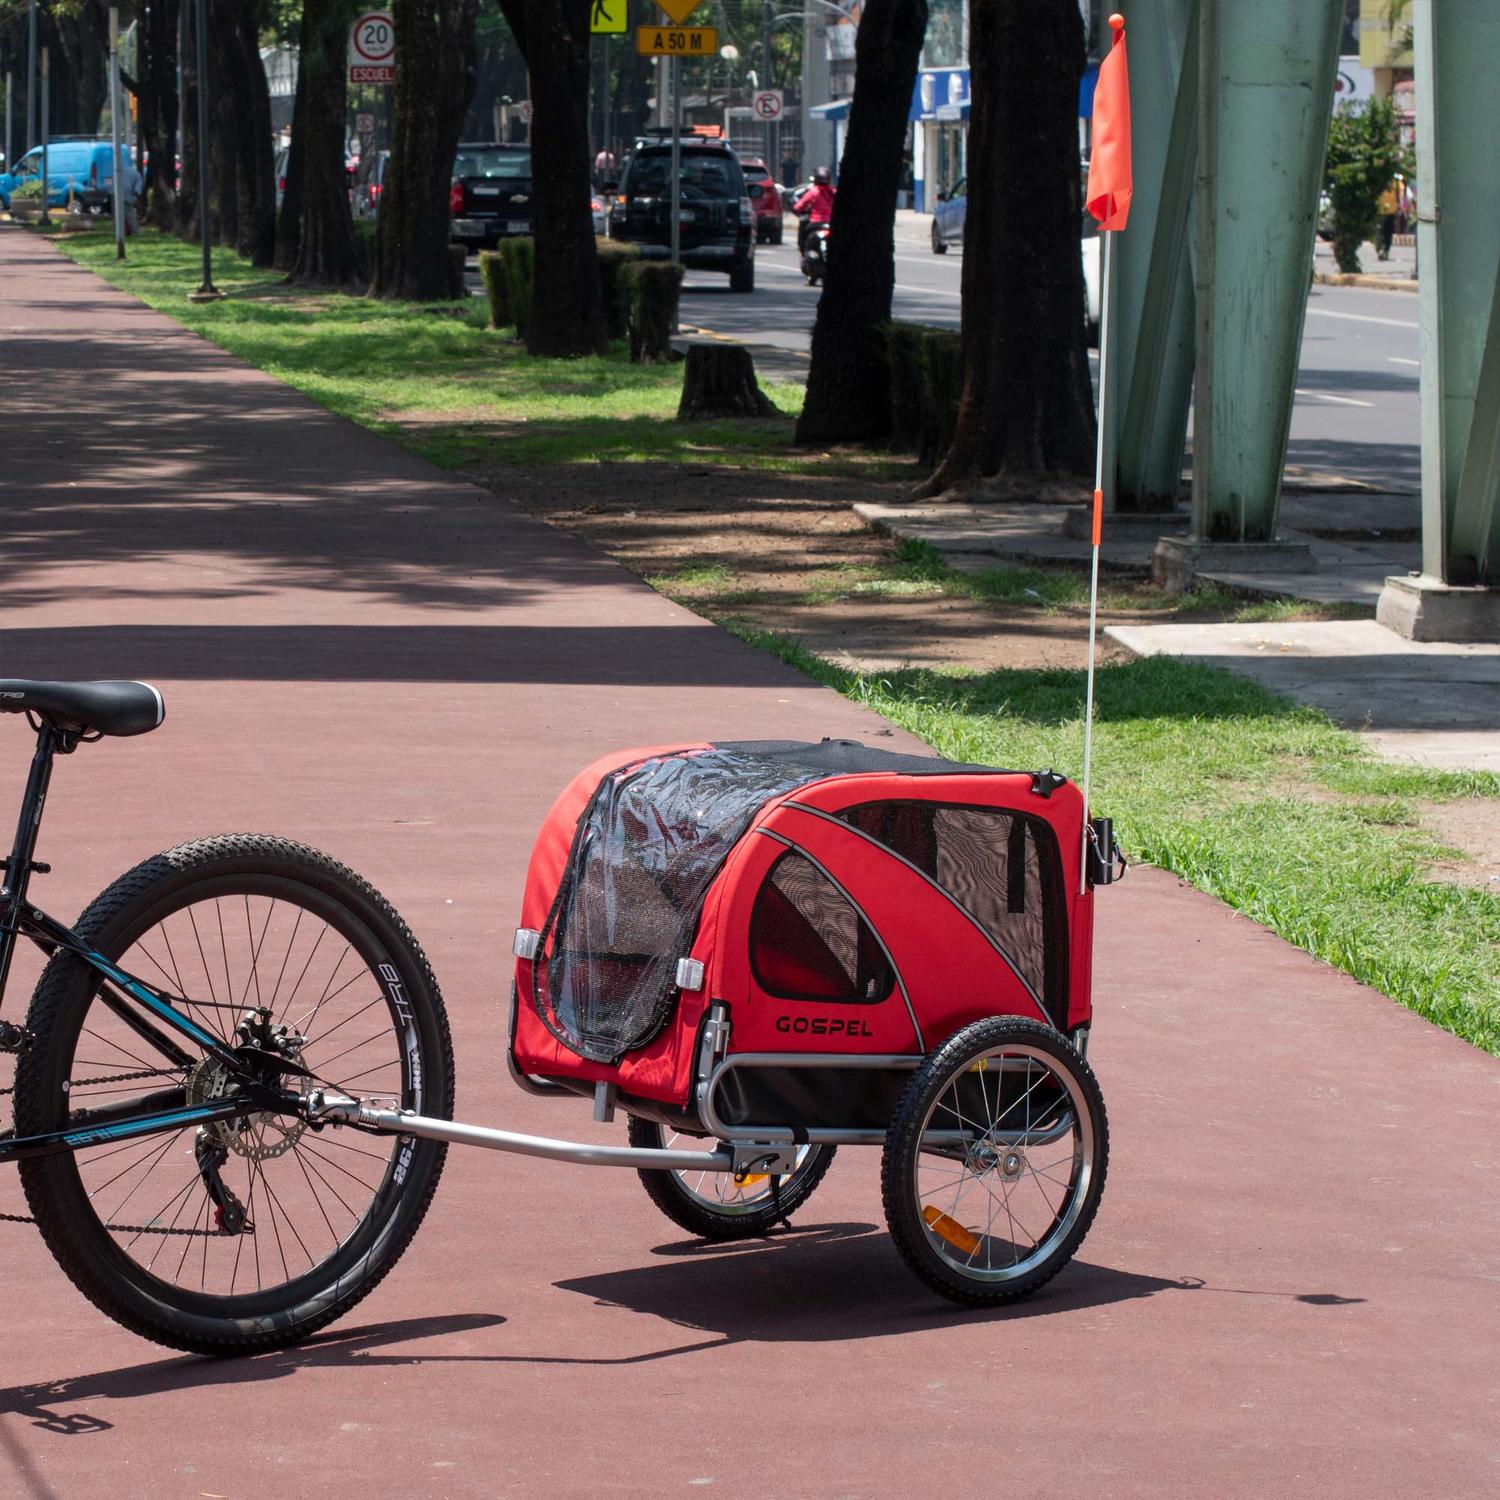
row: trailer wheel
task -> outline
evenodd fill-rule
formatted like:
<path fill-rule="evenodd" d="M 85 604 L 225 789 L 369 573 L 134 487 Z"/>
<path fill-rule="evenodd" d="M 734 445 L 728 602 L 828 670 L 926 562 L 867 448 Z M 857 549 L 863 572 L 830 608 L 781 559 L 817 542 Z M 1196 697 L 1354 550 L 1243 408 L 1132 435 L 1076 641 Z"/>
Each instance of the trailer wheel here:
<path fill-rule="evenodd" d="M 773 1195 L 771 1179 L 763 1176 L 740 1182 L 727 1173 L 642 1169 L 638 1174 L 652 1202 L 672 1221 L 690 1233 L 709 1240 L 730 1241 L 763 1235 L 805 1203 L 826 1173 L 836 1152 L 833 1146 L 803 1146 L 795 1170 L 780 1179 L 779 1192 Z M 706 1155 L 719 1144 L 715 1139 L 677 1134 L 648 1119 L 630 1117 L 628 1134 L 631 1147 L 682 1150 L 702 1145 Z"/>
<path fill-rule="evenodd" d="M 965 1027 L 928 1059 L 907 1084 L 887 1133 L 882 1169 L 883 1197 L 888 1226 L 905 1261 L 934 1290 L 959 1303 L 992 1305 L 1030 1293 L 1055 1276 L 1075 1253 L 1093 1221 L 1102 1194 L 1108 1154 L 1108 1128 L 1102 1097 L 1092 1070 L 1066 1038 L 1049 1027 L 1022 1018 L 991 1018 Z"/>

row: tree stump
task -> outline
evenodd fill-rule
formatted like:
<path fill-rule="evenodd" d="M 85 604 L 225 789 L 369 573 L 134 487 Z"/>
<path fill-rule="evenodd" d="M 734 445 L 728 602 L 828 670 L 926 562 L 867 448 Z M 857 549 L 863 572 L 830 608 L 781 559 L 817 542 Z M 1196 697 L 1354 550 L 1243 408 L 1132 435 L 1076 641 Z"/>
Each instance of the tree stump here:
<path fill-rule="evenodd" d="M 680 422 L 731 417 L 770 417 L 778 414 L 775 407 L 759 388 L 749 347 L 739 344 L 706 340 L 688 341 L 682 395 L 677 418 Z"/>

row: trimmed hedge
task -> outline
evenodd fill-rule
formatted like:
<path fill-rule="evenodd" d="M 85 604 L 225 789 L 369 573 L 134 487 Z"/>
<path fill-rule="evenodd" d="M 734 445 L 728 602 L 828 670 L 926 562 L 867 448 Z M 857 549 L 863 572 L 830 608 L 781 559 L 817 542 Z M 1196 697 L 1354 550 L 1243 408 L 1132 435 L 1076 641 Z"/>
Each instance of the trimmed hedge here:
<path fill-rule="evenodd" d="M 915 451 L 923 462 L 936 463 L 949 448 L 954 430 L 961 385 L 960 336 L 956 331 L 903 322 L 887 324 L 886 339 L 891 373 L 892 445 Z"/>
<path fill-rule="evenodd" d="M 494 329 L 509 327 L 512 323 L 504 265 L 499 250 L 486 250 L 481 252 L 478 258 L 479 269 L 486 294 L 489 313 L 489 326 Z"/>
<path fill-rule="evenodd" d="M 635 363 L 664 362 L 672 358 L 670 340 L 676 325 L 683 266 L 669 261 L 638 260 L 631 269 L 629 280 L 629 326 L 630 360 Z"/>
<path fill-rule="evenodd" d="M 639 256 L 639 249 L 635 244 L 599 238 L 596 242 L 604 314 L 608 339 L 612 341 L 628 338 L 631 295 L 631 269 Z"/>
<path fill-rule="evenodd" d="M 515 326 L 517 338 L 523 341 L 527 338 L 531 312 L 534 262 L 534 241 L 530 236 L 501 239 L 498 252 L 504 273 L 506 310 L 509 321 Z"/>
<path fill-rule="evenodd" d="M 367 282 L 373 279 L 376 260 L 375 244 L 376 234 L 376 221 L 372 219 L 356 219 L 353 224 L 355 241 L 359 261 L 361 277 Z"/>
<path fill-rule="evenodd" d="M 487 295 L 490 327 L 498 329 L 514 325 L 518 338 L 525 340 L 532 300 L 534 241 L 528 237 L 501 240 L 499 249 L 480 253 L 479 267 Z M 630 296 L 630 271 L 639 256 L 638 246 L 600 238 L 596 242 L 603 308 L 608 338 L 612 341 L 628 338 Z"/>

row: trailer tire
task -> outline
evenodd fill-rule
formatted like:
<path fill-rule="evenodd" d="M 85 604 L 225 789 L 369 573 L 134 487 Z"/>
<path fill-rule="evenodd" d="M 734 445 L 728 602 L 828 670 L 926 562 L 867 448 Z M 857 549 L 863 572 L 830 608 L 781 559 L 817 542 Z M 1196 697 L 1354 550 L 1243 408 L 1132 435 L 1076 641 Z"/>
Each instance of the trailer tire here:
<path fill-rule="evenodd" d="M 1054 1277 L 1073 1256 L 1095 1217 L 1103 1190 L 1108 1156 L 1108 1127 L 1102 1096 L 1091 1068 L 1066 1037 L 1049 1026 L 1021 1018 L 996 1017 L 974 1023 L 955 1034 L 914 1073 L 900 1099 L 887 1134 L 882 1165 L 882 1190 L 887 1223 L 899 1251 L 917 1276 L 948 1299 L 968 1305 L 995 1305 L 1028 1294 Z M 943 1133 L 974 1138 L 953 1144 L 932 1138 Z M 1010 1247 L 1011 1261 L 994 1264 Z"/>
<path fill-rule="evenodd" d="M 716 1203 L 714 1185 L 734 1183 L 726 1174 L 701 1174 L 697 1182 L 690 1182 L 694 1174 L 667 1170 L 641 1170 L 638 1174 L 651 1201 L 674 1223 L 698 1237 L 715 1241 L 730 1241 L 764 1236 L 805 1203 L 827 1172 L 837 1149 L 831 1146 L 808 1146 L 794 1171 L 782 1178 L 779 1193 L 773 1197 L 769 1189 Z M 661 1150 L 671 1139 L 675 1150 L 699 1138 L 675 1136 L 654 1121 L 631 1116 L 628 1134 L 631 1147 Z M 705 1138 L 705 1146 L 718 1144 Z"/>

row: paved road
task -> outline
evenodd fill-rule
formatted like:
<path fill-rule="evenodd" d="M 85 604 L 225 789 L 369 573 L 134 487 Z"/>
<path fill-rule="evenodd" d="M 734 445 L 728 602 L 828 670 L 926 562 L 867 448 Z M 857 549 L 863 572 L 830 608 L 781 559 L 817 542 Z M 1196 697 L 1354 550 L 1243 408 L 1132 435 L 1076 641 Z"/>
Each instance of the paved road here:
<path fill-rule="evenodd" d="M 406 1260 L 346 1322 L 297 1352 L 223 1364 L 170 1356 L 109 1325 L 66 1284 L 29 1229 L 0 1225 L 6 1363 L 0 1394 L 0 1494 L 50 1497 L 538 1494 L 893 1496 L 992 1489 L 1055 1496 L 1486 1494 L 1499 1470 L 1500 1066 L 1162 874 L 1141 869 L 1099 901 L 1094 1058 L 1111 1112 L 1110 1188 L 1082 1256 L 1041 1297 L 1005 1312 L 963 1313 L 923 1293 L 881 1233 L 875 1154 L 846 1151 L 792 1233 L 729 1250 L 693 1244 L 657 1215 L 631 1176 L 455 1151 L 433 1212 Z M 225 828 L 272 827 L 330 848 L 390 893 L 431 954 L 454 1019 L 462 1115 L 539 1133 L 596 1134 L 584 1106 L 520 1096 L 505 1078 L 501 1037 L 508 943 L 531 837 L 558 783 L 607 747 L 681 737 L 848 734 L 910 744 L 881 721 L 679 610 L 592 550 L 332 416 L 113 291 L 22 232 L 0 232 L 7 347 L 0 388 L 10 418 L 0 668 L 7 674 L 141 673 L 163 684 L 168 720 L 149 738 L 90 746 L 58 765 L 39 853 L 57 869 L 36 888 L 49 907 L 70 913 L 120 868 L 168 842 Z M 20 793 L 27 736 L 0 721 L 0 809 Z M 0 1176 L 0 1209 L 17 1207 L 14 1179 Z"/>

